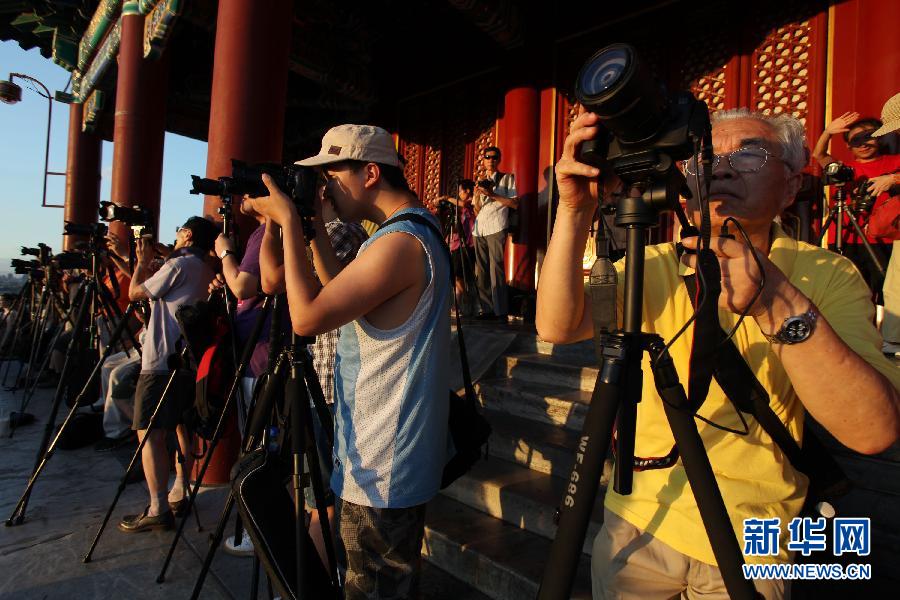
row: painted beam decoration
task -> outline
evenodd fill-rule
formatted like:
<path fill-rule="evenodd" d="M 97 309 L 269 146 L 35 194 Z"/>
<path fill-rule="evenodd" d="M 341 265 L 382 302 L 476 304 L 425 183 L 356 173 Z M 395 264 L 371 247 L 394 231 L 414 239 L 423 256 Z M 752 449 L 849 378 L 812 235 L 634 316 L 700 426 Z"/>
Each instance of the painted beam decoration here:
<path fill-rule="evenodd" d="M 144 58 L 157 58 L 161 55 L 172 32 L 173 25 L 183 10 L 183 0 L 160 0 L 149 14 L 145 17 L 144 32 Z M 142 11 L 144 2 L 142 2 Z"/>
<path fill-rule="evenodd" d="M 114 23 L 121 8 L 121 0 L 101 0 L 79 44 L 77 69 L 84 72 L 95 52 Z"/>
<path fill-rule="evenodd" d="M 94 90 L 84 103 L 82 119 L 82 131 L 86 133 L 90 133 L 94 131 L 101 111 L 104 107 L 106 94 L 101 90 Z"/>
<path fill-rule="evenodd" d="M 84 101 L 88 95 L 92 92 L 95 86 L 105 73 L 108 68 L 116 59 L 121 39 L 121 17 L 112 28 L 95 55 L 93 60 L 81 79 L 77 95 L 78 100 Z"/>
<path fill-rule="evenodd" d="M 69 71 L 73 71 L 76 67 L 77 63 L 78 49 L 78 41 L 61 34 L 57 28 L 54 32 L 52 50 L 52 61 L 56 64 L 64 68 Z"/>

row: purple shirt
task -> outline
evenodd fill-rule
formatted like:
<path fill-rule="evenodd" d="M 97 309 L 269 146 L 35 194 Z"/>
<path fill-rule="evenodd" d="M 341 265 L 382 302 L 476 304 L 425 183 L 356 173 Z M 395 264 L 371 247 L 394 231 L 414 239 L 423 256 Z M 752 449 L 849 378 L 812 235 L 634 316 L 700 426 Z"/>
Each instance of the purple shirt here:
<path fill-rule="evenodd" d="M 239 301 L 235 315 L 235 330 L 240 348 L 245 344 L 251 333 L 260 311 L 264 296 L 258 295 L 247 299 Z M 261 276 L 259 260 L 262 239 L 265 232 L 265 225 L 259 225 L 248 238 L 243 258 L 238 268 L 239 272 L 247 273 L 255 277 L 257 281 L 261 281 Z M 252 354 L 248 367 L 245 373 L 245 377 L 258 377 L 267 369 L 271 321 L 271 311 L 267 316 L 262 330 Z M 283 334 L 289 337 L 291 329 L 290 320 L 285 301 L 281 311 L 281 321 Z"/>

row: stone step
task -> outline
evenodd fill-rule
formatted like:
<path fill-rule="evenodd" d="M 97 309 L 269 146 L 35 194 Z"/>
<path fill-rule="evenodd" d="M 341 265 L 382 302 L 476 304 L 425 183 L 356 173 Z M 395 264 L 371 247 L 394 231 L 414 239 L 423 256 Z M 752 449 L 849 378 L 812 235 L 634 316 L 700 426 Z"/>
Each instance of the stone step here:
<path fill-rule="evenodd" d="M 425 559 L 495 600 L 522 600 L 536 596 L 546 560 L 549 555 L 551 542 L 545 538 L 506 523 L 442 495 L 438 495 L 428 506 L 422 554 Z M 590 558 L 581 555 L 571 598 L 581 600 L 590 600 Z"/>
<path fill-rule="evenodd" d="M 542 340 L 536 333 L 523 333 L 518 334 L 508 350 L 509 353 L 515 353 L 519 354 L 534 353 L 548 355 L 558 359 L 567 360 L 575 360 L 580 362 L 594 360 L 595 352 L 592 339 L 570 344 L 556 344 Z"/>
<path fill-rule="evenodd" d="M 568 478 L 572 468 L 574 459 L 574 449 L 577 445 L 579 433 L 556 426 L 503 412 L 486 410 L 483 415 L 492 424 L 493 432 L 489 446 L 490 455 L 508 462 L 517 464 L 532 470 L 564 479 Z"/>
<path fill-rule="evenodd" d="M 508 377 L 519 381 L 523 381 L 562 386 L 589 391 L 593 389 L 596 380 L 598 369 L 594 366 L 589 357 L 581 359 L 558 359 L 549 355 L 537 353 L 526 353 L 524 354 L 506 354 L 497 360 L 494 376 L 499 377 Z"/>
<path fill-rule="evenodd" d="M 478 461 L 469 472 L 445 489 L 441 493 L 470 507 L 513 525 L 549 539 L 553 538 L 556 532 L 555 515 L 563 494 L 565 480 L 495 458 Z M 593 540 L 602 525 L 604 488 L 600 488 L 586 535 L 583 551 L 590 555 Z"/>
<path fill-rule="evenodd" d="M 520 381 L 506 377 L 485 378 L 475 385 L 481 404 L 488 410 L 497 411 L 556 426 L 561 426 L 576 432 L 581 431 L 590 401 L 591 392 L 579 389 L 530 381 Z"/>

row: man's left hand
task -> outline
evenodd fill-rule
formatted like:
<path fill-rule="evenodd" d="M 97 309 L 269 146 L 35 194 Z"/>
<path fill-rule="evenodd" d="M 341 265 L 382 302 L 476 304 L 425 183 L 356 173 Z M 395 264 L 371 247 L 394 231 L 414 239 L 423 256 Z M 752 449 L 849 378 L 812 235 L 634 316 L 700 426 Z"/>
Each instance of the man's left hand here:
<path fill-rule="evenodd" d="M 895 184 L 896 178 L 896 174 L 887 174 L 878 176 L 869 178 L 867 189 L 869 193 L 877 196 L 887 191 Z"/>
<path fill-rule="evenodd" d="M 710 247 L 718 258 L 721 271 L 722 290 L 718 303 L 719 307 L 724 308 L 734 313 L 757 317 L 771 312 L 776 301 L 799 293 L 780 270 L 765 256 L 752 247 L 740 241 L 719 237 L 711 237 Z M 749 304 L 759 289 L 762 276 L 759 266 L 753 256 L 754 252 L 758 256 L 765 273 L 765 287 L 753 304 Z M 697 256 L 692 254 L 683 254 L 681 261 L 692 268 L 696 268 Z M 696 249 L 699 238 L 691 237 L 682 240 L 683 245 L 689 249 Z"/>
<path fill-rule="evenodd" d="M 278 225 L 283 225 L 297 214 L 293 203 L 287 195 L 279 188 L 268 174 L 262 174 L 262 180 L 269 191 L 269 196 L 259 197 L 252 200 L 253 207 L 257 212 Z"/>

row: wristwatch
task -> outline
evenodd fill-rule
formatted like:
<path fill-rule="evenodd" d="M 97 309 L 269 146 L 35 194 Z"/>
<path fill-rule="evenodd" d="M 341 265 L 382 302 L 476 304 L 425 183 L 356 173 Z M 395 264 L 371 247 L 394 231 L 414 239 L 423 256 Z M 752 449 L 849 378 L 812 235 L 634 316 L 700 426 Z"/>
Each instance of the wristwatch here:
<path fill-rule="evenodd" d="M 810 308 L 809 310 L 799 315 L 789 317 L 785 319 L 780 329 L 774 335 L 763 334 L 770 343 L 778 343 L 790 345 L 803 342 L 811 336 L 815 329 L 818 313 L 815 308 Z"/>
<path fill-rule="evenodd" d="M 235 254 L 234 251 L 226 249 L 227 250 L 223 250 L 218 257 L 223 261 L 225 257 L 230 254 L 233 255 Z"/>

